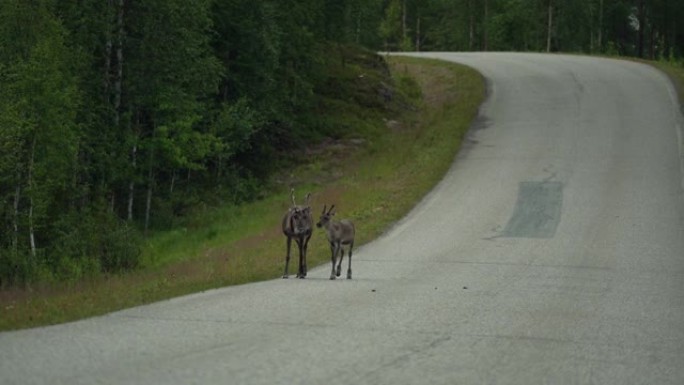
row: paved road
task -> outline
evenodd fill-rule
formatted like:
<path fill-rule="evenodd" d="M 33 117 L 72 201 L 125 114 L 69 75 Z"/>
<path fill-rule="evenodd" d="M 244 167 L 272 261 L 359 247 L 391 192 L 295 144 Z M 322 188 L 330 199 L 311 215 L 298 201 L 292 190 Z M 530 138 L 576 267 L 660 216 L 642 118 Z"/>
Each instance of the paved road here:
<path fill-rule="evenodd" d="M 385 236 L 357 251 L 353 280 L 328 281 L 328 266 L 312 271 L 308 280 L 278 280 L 206 292 L 59 326 L 0 334 L 0 384 L 467 384 L 684 384 L 684 189 L 682 175 L 682 118 L 671 86 L 663 75 L 642 64 L 574 56 L 493 53 L 489 54 L 435 54 L 431 55 L 476 66 L 488 79 L 490 94 L 468 143 L 441 184 L 415 210 Z"/>

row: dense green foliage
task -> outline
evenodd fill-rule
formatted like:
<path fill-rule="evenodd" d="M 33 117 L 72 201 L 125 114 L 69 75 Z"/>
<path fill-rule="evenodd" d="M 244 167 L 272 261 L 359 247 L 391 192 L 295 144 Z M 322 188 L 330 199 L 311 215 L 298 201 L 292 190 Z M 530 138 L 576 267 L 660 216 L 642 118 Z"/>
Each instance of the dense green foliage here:
<path fill-rule="evenodd" d="M 114 272 L 135 268 L 140 260 L 139 242 L 149 230 L 173 228 L 197 204 L 234 204 L 263 195 L 267 178 L 276 168 L 297 159 L 298 150 L 321 138 L 346 136 L 345 125 L 326 119 L 326 113 L 340 98 L 363 104 L 381 103 L 383 97 L 392 97 L 389 89 L 377 90 L 375 99 L 354 96 L 353 81 L 333 69 L 346 66 L 350 44 L 377 50 L 543 50 L 622 54 L 642 57 L 680 59 L 684 53 L 684 2 L 670 0 L 196 0 L 3 0 L 0 4 L 0 262 L 0 287 L 40 280 L 79 278 L 95 272 Z"/>
<path fill-rule="evenodd" d="M 393 50 L 461 51 L 468 50 L 513 51 L 551 51 L 616 54 L 654 59 L 681 59 L 684 55 L 684 2 L 676 0 L 388 0 L 383 2 L 386 12 L 380 28 L 380 35 L 384 40 L 384 47 Z"/>

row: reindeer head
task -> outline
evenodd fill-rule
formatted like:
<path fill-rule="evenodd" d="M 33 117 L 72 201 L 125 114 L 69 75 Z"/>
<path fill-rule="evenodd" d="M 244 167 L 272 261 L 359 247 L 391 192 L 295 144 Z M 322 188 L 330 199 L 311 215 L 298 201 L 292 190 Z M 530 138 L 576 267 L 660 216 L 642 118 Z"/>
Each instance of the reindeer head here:
<path fill-rule="evenodd" d="M 311 210 L 309 205 L 310 193 L 306 195 L 304 205 L 297 205 L 295 200 L 294 189 L 291 189 L 292 206 L 289 210 L 289 215 L 290 227 L 295 234 L 302 234 L 310 231 L 312 225 Z"/>
<path fill-rule="evenodd" d="M 335 214 L 335 212 L 332 212 L 335 206 L 334 203 L 326 213 L 326 205 L 324 205 L 323 211 L 319 219 L 319 222 L 315 225 L 319 228 L 323 227 L 324 226 L 332 220 L 332 218 Z"/>
<path fill-rule="evenodd" d="M 293 230 L 295 234 L 300 234 L 311 230 L 311 218 L 310 207 L 294 206 L 296 207 L 291 208 L 291 225 Z"/>

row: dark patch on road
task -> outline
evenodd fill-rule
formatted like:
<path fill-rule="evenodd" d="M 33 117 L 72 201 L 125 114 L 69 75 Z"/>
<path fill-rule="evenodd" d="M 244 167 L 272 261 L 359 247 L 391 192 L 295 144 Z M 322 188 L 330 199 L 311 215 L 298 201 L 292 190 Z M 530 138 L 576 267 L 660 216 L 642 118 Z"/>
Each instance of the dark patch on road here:
<path fill-rule="evenodd" d="M 506 237 L 537 238 L 553 238 L 560 220 L 563 197 L 563 186 L 562 182 L 546 181 L 541 182 L 520 182 L 519 187 L 516 205 L 513 213 L 502 233 L 501 236 Z"/>

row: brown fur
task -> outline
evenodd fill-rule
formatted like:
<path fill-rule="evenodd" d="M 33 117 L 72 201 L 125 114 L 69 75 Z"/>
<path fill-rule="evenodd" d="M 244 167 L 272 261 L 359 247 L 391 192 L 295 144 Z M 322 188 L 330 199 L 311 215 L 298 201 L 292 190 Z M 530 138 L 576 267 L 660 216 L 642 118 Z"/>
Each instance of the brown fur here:
<path fill-rule="evenodd" d="M 311 238 L 313 227 L 313 222 L 309 205 L 310 194 L 307 194 L 304 205 L 296 205 L 294 194 L 294 189 L 292 189 L 291 194 L 293 206 L 289 208 L 283 217 L 282 222 L 282 228 L 283 234 L 287 237 L 286 260 L 283 278 L 288 278 L 288 268 L 290 259 L 291 245 L 292 239 L 295 239 L 299 252 L 299 269 L 297 274 L 297 278 L 305 278 L 307 274 L 306 255 L 309 239 Z"/>
<path fill-rule="evenodd" d="M 331 250 L 332 269 L 330 279 L 333 280 L 340 276 L 341 272 L 341 266 L 344 255 L 344 250 L 343 246 L 349 245 L 348 259 L 349 258 L 347 274 L 347 280 L 352 278 L 351 262 L 355 233 L 355 226 L 350 220 L 346 219 L 335 221 L 332 219 L 335 214 L 333 210 L 336 205 L 332 205 L 327 213 L 324 205 L 323 211 L 317 224 L 319 228 L 323 227 L 326 231 L 327 238 L 330 244 Z M 339 261 L 336 260 L 339 253 Z"/>

